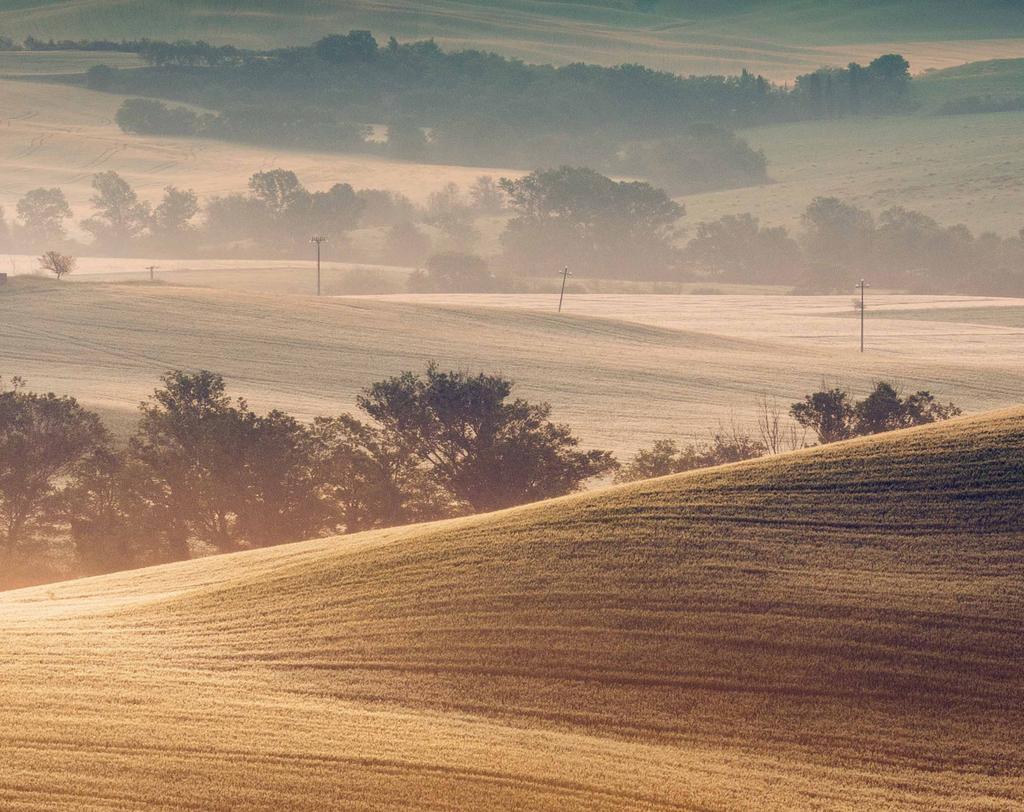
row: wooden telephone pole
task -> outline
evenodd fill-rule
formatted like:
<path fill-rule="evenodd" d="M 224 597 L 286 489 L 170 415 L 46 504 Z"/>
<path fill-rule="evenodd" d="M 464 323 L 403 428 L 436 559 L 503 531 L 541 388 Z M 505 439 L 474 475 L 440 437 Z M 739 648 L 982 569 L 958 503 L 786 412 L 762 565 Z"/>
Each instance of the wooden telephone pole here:
<path fill-rule="evenodd" d="M 859 305 L 860 313 L 860 353 L 864 352 L 865 315 L 865 289 L 870 286 L 862 278 L 856 286 L 860 293 L 860 301 Z"/>
<path fill-rule="evenodd" d="M 320 235 L 316 235 L 311 238 L 310 242 L 316 244 L 317 264 L 317 277 L 316 294 L 319 298 L 321 294 L 321 247 L 322 243 L 327 242 L 327 238 Z"/>
<path fill-rule="evenodd" d="M 558 307 L 558 312 L 561 312 L 563 303 L 567 277 L 572 275 L 567 266 L 566 265 L 561 273 L 562 280 L 561 289 Z"/>

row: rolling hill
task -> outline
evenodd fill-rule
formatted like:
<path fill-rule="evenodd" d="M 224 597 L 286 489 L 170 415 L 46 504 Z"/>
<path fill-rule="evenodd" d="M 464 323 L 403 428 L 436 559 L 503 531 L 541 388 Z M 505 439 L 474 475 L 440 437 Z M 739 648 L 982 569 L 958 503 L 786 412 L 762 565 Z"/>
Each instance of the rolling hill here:
<path fill-rule="evenodd" d="M 1020 732 L 1024 719 L 1024 410 L 1014 410 L 553 501 L 490 515 L 206 559 L 0 595 L 0 803 L 6 809 L 548 808 L 553 809 L 1017 809 L 1024 801 Z"/>
<path fill-rule="evenodd" d="M 765 392 L 788 404 L 827 381 L 838 381 L 863 394 L 875 379 L 896 379 L 911 391 L 923 387 L 972 411 L 1019 403 L 1024 385 L 1019 353 L 1024 330 L 1012 327 L 909 319 L 871 319 L 867 354 L 855 353 L 858 325 L 850 316 L 850 297 L 571 295 L 564 314 L 555 313 L 556 296 L 415 297 L 406 301 L 265 294 L 148 284 L 60 283 L 45 279 L 15 278 L 0 290 L 0 376 L 23 375 L 32 388 L 72 394 L 126 428 L 139 401 L 152 392 L 164 370 L 205 367 L 224 374 L 233 393 L 244 396 L 258 409 L 282 408 L 304 418 L 352 409 L 358 391 L 378 379 L 437 361 L 443 366 L 505 374 L 516 381 L 519 396 L 552 402 L 556 419 L 569 423 L 588 444 L 626 455 L 663 437 L 701 436 L 733 418 L 753 428 L 756 397 Z M 943 297 L 891 297 L 891 307 L 910 307 L 949 302 Z M 961 303 L 992 306 L 993 301 L 959 298 Z M 936 357 L 938 344 L 950 349 Z"/>
<path fill-rule="evenodd" d="M 981 0 L 967 4 L 953 0 L 914 0 L 810 2 L 806 0 L 731 0 L 667 0 L 663 2 L 551 2 L 547 0 L 514 0 L 496 5 L 485 0 L 347 0 L 276 1 L 144 0 L 7 0 L 0 11 L 0 30 L 8 35 L 65 38 L 197 38 L 254 47 L 306 44 L 330 32 L 370 29 L 380 38 L 435 38 L 447 48 L 477 47 L 540 63 L 583 61 L 610 64 L 637 62 L 681 73 L 737 73 L 745 67 L 783 82 L 823 64 L 843 64 L 899 49 L 920 69 L 949 67 L 971 61 L 1018 56 L 1024 41 L 1024 12 L 1018 4 L 997 0 Z"/>
<path fill-rule="evenodd" d="M 256 172 L 277 168 L 293 169 L 310 188 L 325 189 L 338 182 L 349 182 L 356 188 L 382 188 L 403 193 L 419 203 L 449 181 L 465 187 L 481 174 L 519 176 L 522 172 L 508 169 L 421 164 L 365 154 L 324 153 L 243 145 L 192 138 L 139 137 L 124 134 L 113 121 L 122 96 L 42 83 L 0 80 L 0 97 L 3 101 L 0 135 L 0 204 L 12 218 L 17 200 L 32 188 L 58 186 L 65 192 L 78 220 L 90 213 L 91 183 L 94 174 L 112 169 L 123 175 L 145 200 L 158 201 L 166 185 L 192 188 L 204 199 L 246 190 L 249 177 Z M 33 53 L 0 54 L 0 68 L 13 66 Z M 77 55 L 61 54 L 50 59 L 53 64 L 64 62 L 82 65 Z"/>

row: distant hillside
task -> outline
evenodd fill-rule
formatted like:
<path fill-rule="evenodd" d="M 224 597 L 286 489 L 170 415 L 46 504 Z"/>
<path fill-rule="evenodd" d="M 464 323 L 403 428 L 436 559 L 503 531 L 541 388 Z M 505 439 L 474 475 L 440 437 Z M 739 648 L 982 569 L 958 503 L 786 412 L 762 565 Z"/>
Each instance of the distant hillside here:
<path fill-rule="evenodd" d="M 1001 59 L 975 62 L 963 66 L 931 72 L 915 81 L 914 94 L 929 111 L 942 111 L 944 105 L 951 105 L 971 99 L 995 102 L 1024 99 L 1024 59 Z"/>
<path fill-rule="evenodd" d="M 881 0 L 820 3 L 807 0 L 737 0 L 720 4 L 704 0 L 646 0 L 614 2 L 546 2 L 542 0 L 514 0 L 497 5 L 479 0 L 401 0 L 383 5 L 374 0 L 282 2 L 251 0 L 212 3 L 207 0 L 138 0 L 128 4 L 111 0 L 9 0 L 0 12 L 0 34 L 60 38 L 99 37 L 199 38 L 254 47 L 302 44 L 328 33 L 363 28 L 402 38 L 434 37 L 446 47 L 484 47 L 539 63 L 585 61 L 607 64 L 638 62 L 683 73 L 738 73 L 743 66 L 781 81 L 826 63 L 844 64 L 878 55 L 880 44 L 898 44 L 917 69 L 951 66 L 972 60 L 1019 55 L 1024 31 L 1024 7 L 1004 0 L 981 0 L 967 4 L 953 0 Z"/>
<path fill-rule="evenodd" d="M 1024 389 L 1017 330 L 957 324 L 954 347 L 937 358 L 934 347 L 950 342 L 950 324 L 871 319 L 867 354 L 856 354 L 857 326 L 851 316 L 850 297 L 593 296 L 582 302 L 571 290 L 561 316 L 554 311 L 558 296 L 456 296 L 447 304 L 432 304 L 429 295 L 415 302 L 244 293 L 163 285 L 78 283 L 16 278 L 0 289 L 0 376 L 24 375 L 33 389 L 74 395 L 124 429 L 135 419 L 137 404 L 152 392 L 161 373 L 174 368 L 209 368 L 224 374 L 231 389 L 263 411 L 278 407 L 304 418 L 352 410 L 357 393 L 375 380 L 436 361 L 443 366 L 504 374 L 516 381 L 519 396 L 552 402 L 555 418 L 571 425 L 589 446 L 610 449 L 624 457 L 662 437 L 703 438 L 722 421 L 736 420 L 753 429 L 756 397 L 767 391 L 786 404 L 819 387 L 823 379 L 839 381 L 862 395 L 874 380 L 897 379 L 911 392 L 923 387 L 972 411 L 1015 403 Z M 290 285 L 296 277 L 314 282 L 312 266 L 280 271 Z M 165 282 L 174 283 L 174 272 L 157 271 Z"/>
<path fill-rule="evenodd" d="M 0 595 L 0 802 L 6 809 L 227 808 L 856 809 L 1018 808 L 1024 801 L 1019 735 L 1024 717 L 1024 411 L 1018 409 L 751 463 L 658 480 L 466 520 L 311 542 Z"/>

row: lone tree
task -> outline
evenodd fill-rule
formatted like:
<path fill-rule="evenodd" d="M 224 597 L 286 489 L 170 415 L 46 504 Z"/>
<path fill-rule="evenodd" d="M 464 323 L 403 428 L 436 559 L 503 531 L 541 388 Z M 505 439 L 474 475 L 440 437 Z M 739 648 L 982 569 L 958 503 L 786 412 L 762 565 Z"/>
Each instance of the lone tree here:
<path fill-rule="evenodd" d="M 22 543 L 32 524 L 47 517 L 54 506 L 54 497 L 82 459 L 108 448 L 109 436 L 97 415 L 81 407 L 73 398 L 24 391 L 23 382 L 15 377 L 11 388 L 0 387 L 0 552 L 10 554 Z"/>
<path fill-rule="evenodd" d="M 474 512 L 494 510 L 578 491 L 587 480 L 613 471 L 618 465 L 608 451 L 578 449 L 579 442 L 566 425 L 550 422 L 551 407 L 548 403 L 533 404 L 521 399 L 509 400 L 513 384 L 506 378 L 482 374 L 474 376 L 461 372 L 442 372 L 432 363 L 423 376 L 408 372 L 372 385 L 358 400 L 359 407 L 431 469 L 433 479 L 459 502 L 468 505 Z"/>
<path fill-rule="evenodd" d="M 55 275 L 59 280 L 74 270 L 77 263 L 75 258 L 69 255 L 65 255 L 55 250 L 51 250 L 46 252 L 40 257 L 39 262 L 42 269 L 49 271 Z"/>

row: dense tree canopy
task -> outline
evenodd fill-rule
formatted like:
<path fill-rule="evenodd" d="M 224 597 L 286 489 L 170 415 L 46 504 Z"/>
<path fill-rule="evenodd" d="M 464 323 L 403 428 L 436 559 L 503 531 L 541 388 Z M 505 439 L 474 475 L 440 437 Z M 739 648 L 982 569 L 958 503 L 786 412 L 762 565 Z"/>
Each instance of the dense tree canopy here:
<path fill-rule="evenodd" d="M 493 510 L 576 491 L 589 479 L 609 472 L 615 465 L 610 453 L 599 451 L 579 451 L 578 440 L 567 426 L 550 422 L 550 404 L 531 404 L 521 399 L 510 400 L 512 382 L 499 376 L 444 372 L 431 365 L 423 376 L 407 373 L 373 384 L 358 400 L 361 409 L 434 471 L 437 480 L 457 503 L 469 505 L 473 511 Z"/>
<path fill-rule="evenodd" d="M 647 278 L 667 277 L 677 263 L 676 228 L 685 210 L 662 190 L 640 182 L 616 182 L 590 169 L 565 166 L 558 169 L 534 172 L 517 180 L 501 179 L 514 216 L 501 239 L 509 262 L 513 268 L 532 273 L 554 272 L 556 266 L 566 265 L 592 276 L 621 276 L 627 268 Z"/>

